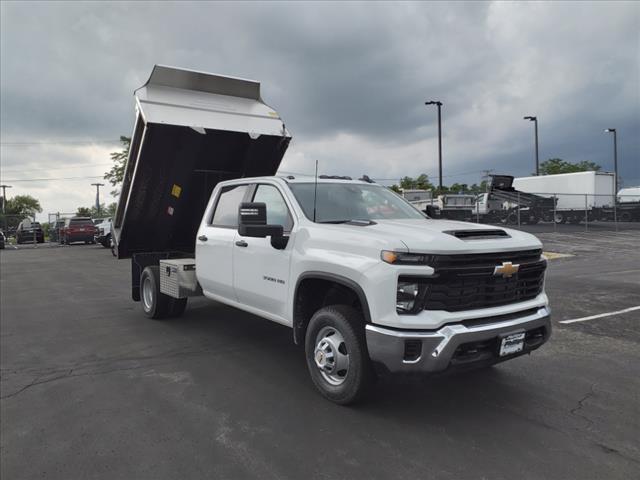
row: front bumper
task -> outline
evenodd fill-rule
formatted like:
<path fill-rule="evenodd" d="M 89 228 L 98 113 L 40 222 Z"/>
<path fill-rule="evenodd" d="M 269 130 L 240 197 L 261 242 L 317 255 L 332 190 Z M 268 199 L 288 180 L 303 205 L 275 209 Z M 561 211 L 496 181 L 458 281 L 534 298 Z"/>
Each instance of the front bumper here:
<path fill-rule="evenodd" d="M 550 313 L 548 307 L 541 307 L 502 317 L 492 317 L 446 325 L 436 330 L 430 331 L 400 330 L 385 328 L 370 324 L 366 325 L 366 339 L 370 358 L 378 371 L 397 373 L 434 373 L 453 368 L 487 365 L 507 360 L 530 352 L 538 348 L 549 339 L 551 332 Z M 499 342 L 503 336 L 520 332 L 526 332 L 524 348 L 521 352 L 507 356 L 499 356 Z"/>

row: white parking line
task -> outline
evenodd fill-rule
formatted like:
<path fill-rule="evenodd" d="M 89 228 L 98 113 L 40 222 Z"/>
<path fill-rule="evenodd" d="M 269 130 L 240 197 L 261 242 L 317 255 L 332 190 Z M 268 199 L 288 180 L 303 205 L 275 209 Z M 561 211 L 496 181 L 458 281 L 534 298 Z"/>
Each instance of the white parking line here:
<path fill-rule="evenodd" d="M 591 320 L 604 317 L 631 312 L 631 311 L 640 310 L 640 306 L 636 306 L 625 309 L 596 315 L 574 319 L 559 321 L 559 323 L 563 324 L 567 324 Z"/>

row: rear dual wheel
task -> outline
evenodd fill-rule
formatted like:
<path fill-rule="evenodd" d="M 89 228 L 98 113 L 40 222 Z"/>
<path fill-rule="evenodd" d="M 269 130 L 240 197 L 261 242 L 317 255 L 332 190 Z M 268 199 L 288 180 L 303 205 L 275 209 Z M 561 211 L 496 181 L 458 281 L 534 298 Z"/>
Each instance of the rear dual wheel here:
<path fill-rule="evenodd" d="M 143 271 L 140 278 L 140 294 L 143 311 L 148 318 L 157 319 L 161 319 L 169 317 L 178 317 L 182 315 L 187 305 L 187 298 L 177 299 L 164 294 L 160 292 L 160 285 L 159 266 L 154 265 L 152 266 L 147 266 Z"/>

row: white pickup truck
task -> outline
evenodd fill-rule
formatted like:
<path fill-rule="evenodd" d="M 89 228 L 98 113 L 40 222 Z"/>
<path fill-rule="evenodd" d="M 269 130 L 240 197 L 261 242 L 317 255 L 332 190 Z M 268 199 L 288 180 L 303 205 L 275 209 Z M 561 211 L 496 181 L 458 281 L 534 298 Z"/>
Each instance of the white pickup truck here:
<path fill-rule="evenodd" d="M 158 319 L 182 315 L 189 296 L 202 295 L 292 328 L 294 342 L 304 346 L 310 376 L 320 393 L 333 402 L 347 404 L 362 398 L 379 373 L 430 373 L 495 364 L 534 351 L 547 341 L 551 333 L 550 313 L 543 285 L 546 265 L 539 240 L 527 233 L 468 223 L 429 219 L 398 195 L 364 177 L 359 180 L 333 176 L 307 177 L 273 176 L 290 138 L 276 112 L 259 116 L 262 100 L 252 92 L 251 116 L 244 119 L 245 134 L 219 130 L 222 99 L 210 95 L 238 96 L 242 85 L 221 83 L 220 77 L 157 66 L 145 88 L 162 83 L 163 88 L 182 89 L 205 88 L 195 106 L 216 105 L 216 118 L 204 125 L 176 126 L 176 92 L 163 90 L 154 97 L 152 106 L 170 105 L 162 122 L 153 123 L 138 96 L 138 118 L 120 202 L 113 226 L 119 258 L 132 258 L 132 294 L 148 317 Z M 223 113 L 234 116 L 241 113 L 244 100 Z M 277 128 L 252 122 L 256 118 L 280 122 Z M 246 176 L 246 171 L 266 170 L 270 176 Z M 207 174 L 216 178 L 207 183 Z"/>

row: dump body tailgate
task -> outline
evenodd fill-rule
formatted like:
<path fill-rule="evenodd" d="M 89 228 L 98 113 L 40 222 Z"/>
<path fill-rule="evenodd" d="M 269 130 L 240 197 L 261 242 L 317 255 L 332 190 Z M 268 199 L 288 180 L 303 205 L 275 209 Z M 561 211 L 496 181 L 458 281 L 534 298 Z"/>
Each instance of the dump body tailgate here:
<path fill-rule="evenodd" d="M 275 174 L 291 138 L 278 114 L 261 100 L 259 82 L 156 65 L 147 83 L 135 91 L 136 119 L 117 210 L 114 220 L 114 236 L 119 258 L 129 258 L 133 253 L 174 251 L 188 253 L 194 252 L 196 232 L 213 189 L 219 181 L 237 178 Z"/>

